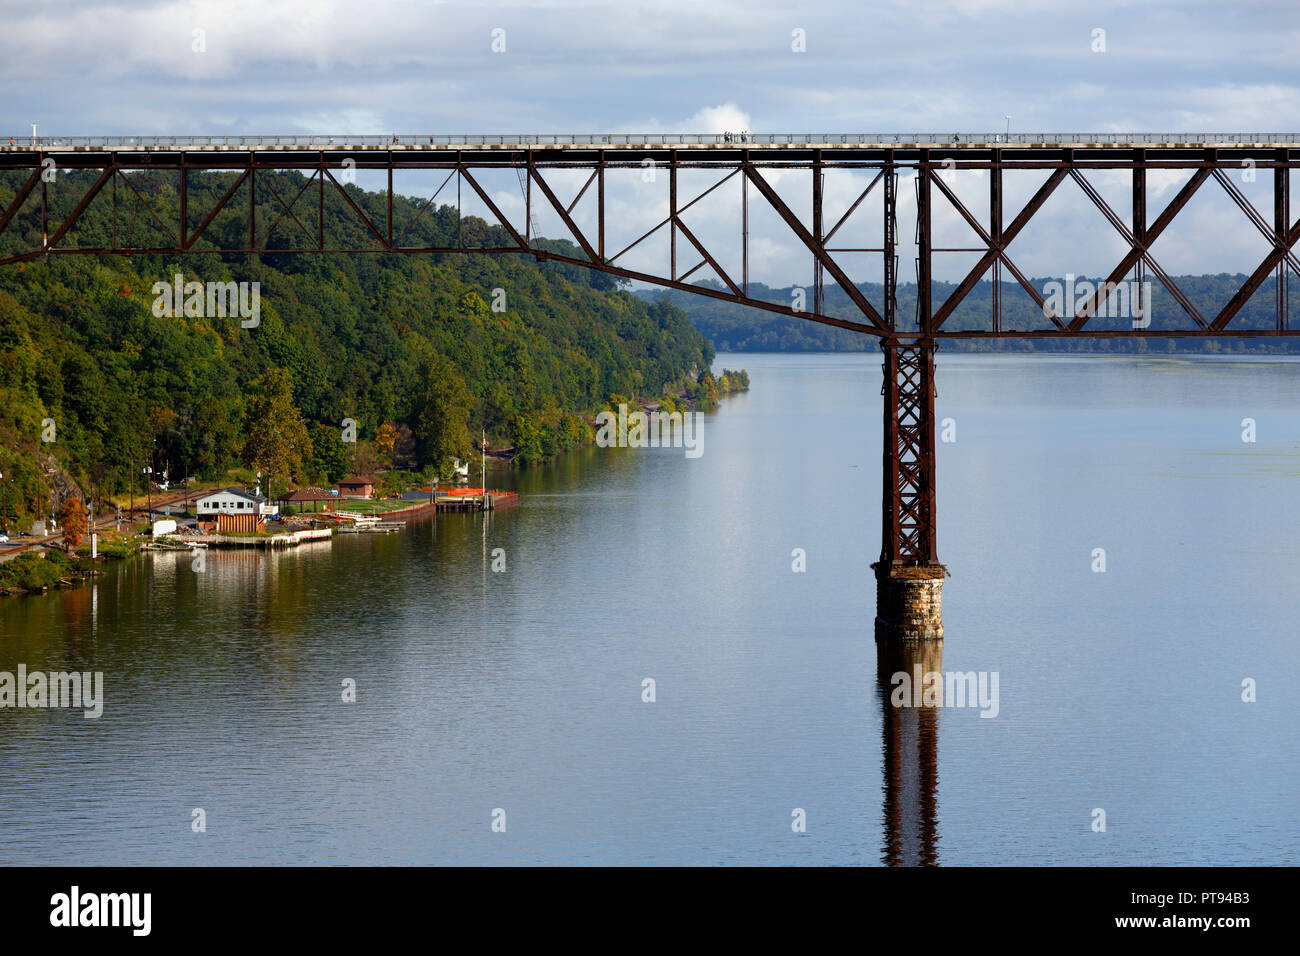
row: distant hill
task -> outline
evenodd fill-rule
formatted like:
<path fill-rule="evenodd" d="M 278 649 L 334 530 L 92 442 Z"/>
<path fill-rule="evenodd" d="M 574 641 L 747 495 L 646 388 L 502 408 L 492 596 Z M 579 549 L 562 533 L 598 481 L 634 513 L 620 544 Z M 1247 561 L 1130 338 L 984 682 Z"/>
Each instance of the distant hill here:
<path fill-rule="evenodd" d="M 638 289 L 635 294 L 649 302 L 665 301 L 683 310 L 718 351 L 789 352 L 842 351 L 875 351 L 877 338 L 676 289 Z M 1300 338 L 1207 340 L 1154 338 L 1133 340 L 1080 340 L 1040 339 L 965 341 L 945 340 L 940 347 L 946 351 L 1193 352 L 1300 352 Z M 1248 278 L 1244 275 L 1173 276 L 1175 282 L 1208 321 Z M 1018 283 L 1002 283 L 1001 302 L 1003 329 L 1032 329 L 1052 327 Z M 993 283 L 984 280 L 975 287 L 943 327 L 954 330 L 988 327 Z M 1274 280 L 1266 281 L 1233 320 L 1233 328 L 1272 329 L 1275 324 Z M 1152 278 L 1150 313 L 1154 328 L 1194 328 L 1192 321 L 1158 281 Z M 828 280 L 825 286 L 826 313 L 854 321 L 864 320 L 842 289 Z M 913 322 L 916 314 L 916 284 L 898 285 L 898 313 L 901 321 Z M 795 288 L 775 288 L 751 282 L 752 297 L 789 306 Z M 1291 280 L 1288 311 L 1294 327 L 1300 328 L 1300 280 Z M 865 283 L 859 287 L 879 310 L 883 296 L 881 284 Z M 932 294 L 936 310 L 956 284 L 935 282 Z M 1127 328 L 1132 320 L 1097 317 L 1093 327 Z M 1036 278 L 1029 281 L 1040 291 L 1056 279 Z M 698 283 L 721 289 L 717 282 Z"/>

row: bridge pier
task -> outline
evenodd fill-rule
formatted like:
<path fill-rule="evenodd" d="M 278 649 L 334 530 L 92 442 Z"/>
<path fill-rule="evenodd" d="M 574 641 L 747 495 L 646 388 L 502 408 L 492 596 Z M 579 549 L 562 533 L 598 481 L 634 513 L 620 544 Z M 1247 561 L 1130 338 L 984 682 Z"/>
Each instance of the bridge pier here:
<path fill-rule="evenodd" d="M 882 548 L 880 560 L 872 566 L 877 580 L 877 612 L 875 620 L 876 641 L 908 643 L 943 640 L 941 590 L 947 571 L 937 560 L 934 401 L 934 338 L 903 343 L 897 339 L 883 340 L 883 421 Z"/>

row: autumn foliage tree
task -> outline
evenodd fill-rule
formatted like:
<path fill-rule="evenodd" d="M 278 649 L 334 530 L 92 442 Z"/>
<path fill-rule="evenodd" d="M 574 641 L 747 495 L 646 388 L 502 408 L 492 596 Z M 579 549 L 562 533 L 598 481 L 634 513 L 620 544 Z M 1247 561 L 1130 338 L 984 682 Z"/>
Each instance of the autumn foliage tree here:
<path fill-rule="evenodd" d="M 66 549 L 71 552 L 80 547 L 87 529 L 86 508 L 80 498 L 73 497 L 67 500 L 59 511 L 59 519 L 63 529 L 63 535 Z"/>
<path fill-rule="evenodd" d="M 376 451 L 387 463 L 392 464 L 397 437 L 397 429 L 392 423 L 385 423 L 378 429 L 373 442 Z"/>

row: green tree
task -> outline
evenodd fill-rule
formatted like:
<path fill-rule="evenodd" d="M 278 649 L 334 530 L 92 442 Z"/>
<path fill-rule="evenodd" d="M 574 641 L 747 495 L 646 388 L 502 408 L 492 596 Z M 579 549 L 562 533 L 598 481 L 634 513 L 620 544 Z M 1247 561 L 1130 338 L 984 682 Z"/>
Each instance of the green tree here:
<path fill-rule="evenodd" d="M 475 402 L 463 379 L 453 364 L 444 356 L 434 354 L 427 357 L 422 366 L 415 406 L 413 433 L 415 438 L 417 459 L 422 464 L 436 466 L 444 474 L 453 458 L 468 458 L 473 446 L 468 423 Z"/>
<path fill-rule="evenodd" d="M 693 392 L 693 397 L 699 407 L 710 407 L 717 404 L 719 399 L 718 383 L 710 371 L 706 369 L 700 373 L 696 386 Z"/>
<path fill-rule="evenodd" d="M 523 414 L 516 417 L 512 423 L 512 439 L 514 444 L 516 461 L 523 465 L 529 465 L 539 462 L 545 457 L 543 427 L 535 416 Z"/>
<path fill-rule="evenodd" d="M 232 464 L 239 450 L 239 436 L 237 426 L 230 418 L 226 403 L 213 396 L 207 396 L 200 401 L 194 416 L 193 429 L 193 447 L 194 463 L 201 473 L 220 476 Z"/>
<path fill-rule="evenodd" d="M 314 424 L 310 432 L 312 449 L 311 469 L 314 474 L 321 477 L 328 483 L 335 483 L 347 476 L 350 463 L 349 447 L 343 441 L 340 429 L 320 424 Z"/>
<path fill-rule="evenodd" d="M 243 454 L 248 464 L 265 476 L 265 489 L 269 498 L 273 480 L 278 479 L 287 485 L 289 481 L 301 476 L 304 462 L 312 453 L 312 445 L 300 413 L 293 403 L 292 382 L 284 369 L 273 368 L 254 383 L 246 412 L 247 437 Z"/>

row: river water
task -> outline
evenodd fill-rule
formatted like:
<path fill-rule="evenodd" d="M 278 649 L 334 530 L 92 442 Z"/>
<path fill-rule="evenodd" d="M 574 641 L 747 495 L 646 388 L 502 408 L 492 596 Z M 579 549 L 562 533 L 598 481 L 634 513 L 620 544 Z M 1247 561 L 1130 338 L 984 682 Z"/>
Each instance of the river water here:
<path fill-rule="evenodd" d="M 939 554 L 952 573 L 944 588 L 945 646 L 923 668 L 998 677 L 996 707 L 892 708 L 877 680 L 872 562 L 879 553 L 880 425 L 878 355 L 720 355 L 717 366 L 748 368 L 753 387 L 706 416 L 703 455 L 689 459 L 681 449 L 591 449 L 500 481 L 522 493 L 519 507 L 489 516 L 446 515 L 389 536 L 353 535 L 283 553 L 212 553 L 198 572 L 187 555 L 146 555 L 75 591 L 0 601 L 0 669 L 103 671 L 103 716 L 53 709 L 0 709 L 0 864 L 474 863 L 801 864 L 1295 864 L 1300 857 L 1297 622 L 1300 618 L 1300 366 L 1293 360 L 940 355 L 937 410 L 953 440 L 939 444 Z M 344 681 L 356 681 L 356 702 L 342 701 Z"/>

